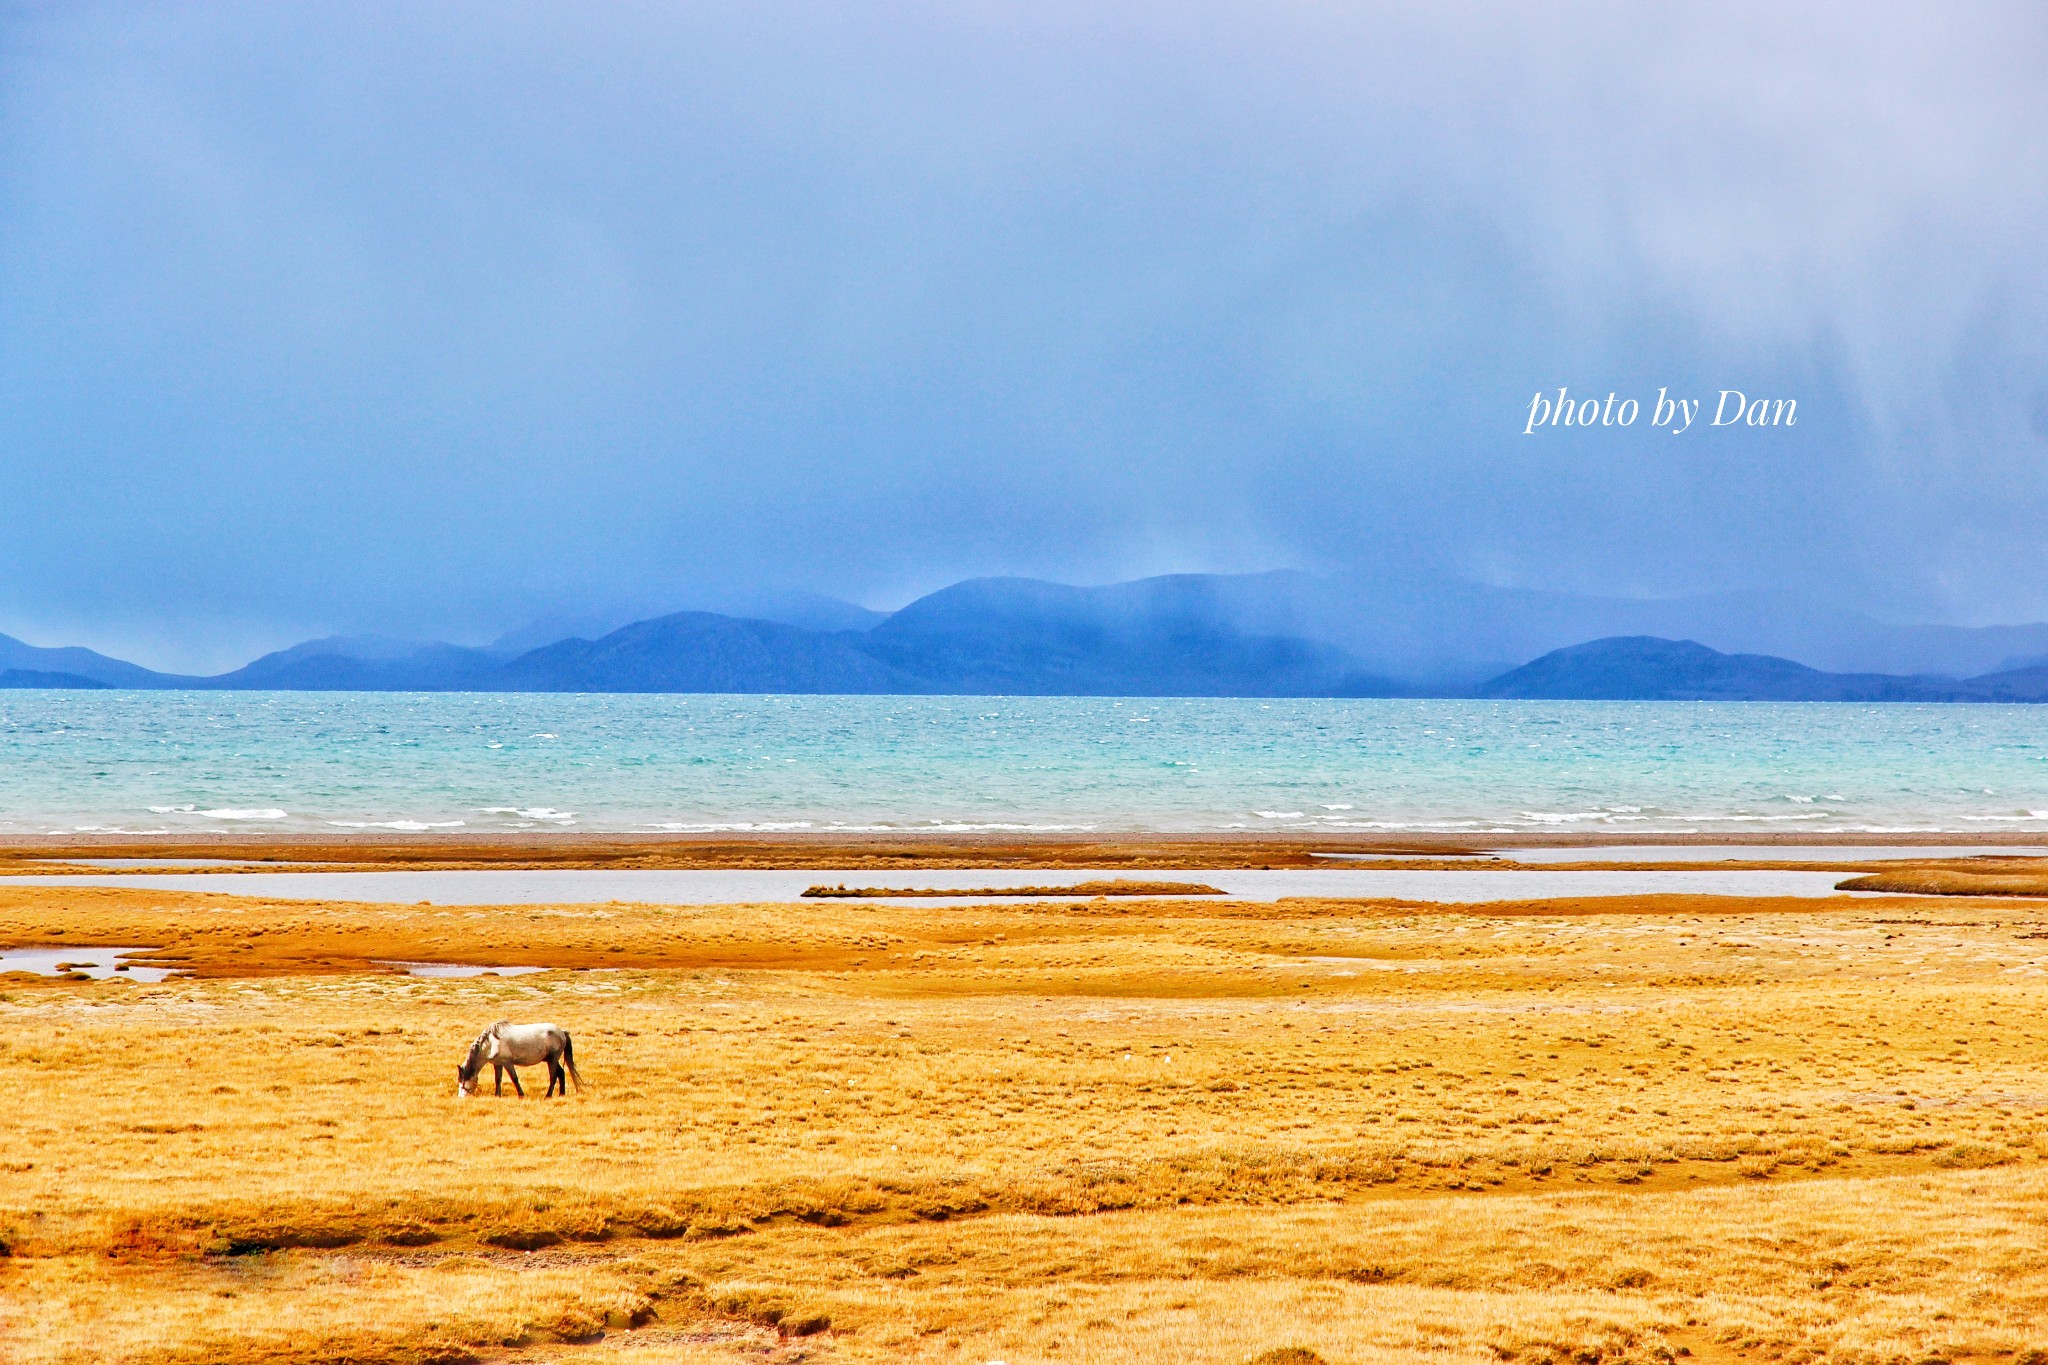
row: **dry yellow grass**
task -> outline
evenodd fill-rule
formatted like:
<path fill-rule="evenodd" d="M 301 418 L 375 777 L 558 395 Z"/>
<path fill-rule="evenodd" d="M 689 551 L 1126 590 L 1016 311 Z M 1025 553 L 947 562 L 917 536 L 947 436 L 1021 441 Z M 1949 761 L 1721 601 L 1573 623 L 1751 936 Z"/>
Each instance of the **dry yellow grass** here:
<path fill-rule="evenodd" d="M 47 862 L 81 858 L 176 859 L 202 857 L 251 861 L 255 870 L 333 866 L 400 868 L 554 867 L 561 868 L 1084 868 L 1088 869 L 1314 867 L 1329 852 L 1361 852 L 1430 858 L 1461 854 L 1474 846 L 1472 838 L 1408 839 L 1368 835 L 1120 835 L 1112 837 L 907 834 L 894 836 L 821 834 L 749 835 L 463 835 L 431 834 L 332 839 L 319 836 L 269 836 L 256 840 L 217 835 L 141 838 L 130 836 L 0 836 L 0 871 L 47 871 Z"/>
<path fill-rule="evenodd" d="M 1990 896 L 1995 897 L 2048 896 L 2048 861 L 2036 859 L 2001 859 L 1977 864 L 1930 863 L 1888 868 L 1842 882 L 1840 889 L 1856 891 L 1876 891 L 1923 895 Z"/>
<path fill-rule="evenodd" d="M 2023 902 L 1733 902 L 1699 898 L 1486 906 L 1468 913 L 1353 903 L 1100 902 L 958 909 L 843 903 L 708 909 L 363 907 L 0 885 L 0 943 L 152 944 L 205 974 L 152 985 L 0 976 L 0 1360 L 11 1362 L 349 1360 L 1241 1362 L 1294 1345 L 1331 1362 L 1733 1359 L 1878 1363 L 2021 1359 L 2048 1346 L 2047 913 Z M 477 1028 L 504 1016 L 565 1024 L 592 1090 L 569 1101 L 453 1099 L 452 1066 Z M 372 969 L 375 957 L 602 966 L 515 978 L 424 980 Z"/>

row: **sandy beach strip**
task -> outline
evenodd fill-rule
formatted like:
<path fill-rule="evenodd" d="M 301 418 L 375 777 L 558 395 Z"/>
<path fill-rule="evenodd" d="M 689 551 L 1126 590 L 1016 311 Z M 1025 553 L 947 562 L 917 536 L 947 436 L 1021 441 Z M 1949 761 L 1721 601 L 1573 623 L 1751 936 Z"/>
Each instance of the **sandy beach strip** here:
<path fill-rule="evenodd" d="M 7 886 L 100 887 L 261 897 L 268 900 L 488 906 L 622 903 L 687 906 L 796 903 L 820 876 L 849 886 L 904 887 L 905 878 L 848 870 L 497 869 L 423 870 L 31 874 L 6 878 Z M 1831 897 L 1843 876 L 1838 870 L 1706 870 L 1350 869 L 1264 869 L 1204 871 L 1202 875 L 1228 898 L 1264 902 L 1308 898 L 1472 904 L 1513 900 L 1631 896 Z M 932 906 L 980 904 L 1007 896 L 1022 900 L 1047 898 L 1043 886 L 1056 880 L 1041 869 L 932 873 L 918 879 L 913 894 L 862 900 L 913 899 Z"/>
<path fill-rule="evenodd" d="M 237 865 L 239 870 L 384 869 L 805 869 L 819 872 L 888 869 L 1060 869 L 1178 871 L 1339 868 L 1365 858 L 1416 871 L 1472 868 L 1480 858 L 1557 870 L 1577 868 L 1688 869 L 1710 861 L 1795 870 L 1817 864 L 1853 870 L 1908 859 L 1986 858 L 2007 849 L 2014 858 L 2039 857 L 2045 852 L 2039 836 L 2019 832 L 1857 832 L 1654 834 L 1271 835 L 1238 833 L 1149 833 L 1029 837 L 932 833 L 721 835 L 588 834 L 309 836 L 185 835 L 181 836 L 47 835 L 0 837 L 0 875 L 49 872 L 53 863 L 72 863 L 107 871 Z"/>

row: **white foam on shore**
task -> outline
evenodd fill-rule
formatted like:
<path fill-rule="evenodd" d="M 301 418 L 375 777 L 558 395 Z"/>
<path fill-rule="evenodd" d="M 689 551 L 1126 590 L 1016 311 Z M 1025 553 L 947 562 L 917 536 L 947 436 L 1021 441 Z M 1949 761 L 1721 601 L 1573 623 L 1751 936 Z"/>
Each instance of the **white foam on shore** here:
<path fill-rule="evenodd" d="M 149 806 L 150 813 L 163 815 L 174 814 L 195 815 L 204 818 L 231 821 L 264 821 L 289 819 L 289 811 L 274 807 L 244 808 L 230 807 L 203 809 L 191 804 L 172 806 Z"/>
<path fill-rule="evenodd" d="M 432 822 L 399 819 L 387 821 L 360 821 L 330 820 L 325 823 L 342 828 L 365 829 L 387 829 L 400 832 L 424 832 L 436 829 L 464 828 L 466 822 L 459 820 Z"/>

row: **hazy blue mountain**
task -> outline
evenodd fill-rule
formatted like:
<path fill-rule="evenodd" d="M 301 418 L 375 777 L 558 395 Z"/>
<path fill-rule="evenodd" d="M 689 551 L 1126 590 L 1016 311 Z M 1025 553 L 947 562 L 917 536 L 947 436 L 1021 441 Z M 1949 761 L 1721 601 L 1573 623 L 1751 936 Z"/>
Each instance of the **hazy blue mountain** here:
<path fill-rule="evenodd" d="M 2048 664 L 2037 665 L 2016 669 L 2008 669 L 1966 680 L 1958 685 L 1974 700 L 2002 702 L 2048 702 Z"/>
<path fill-rule="evenodd" d="M 397 639 L 374 635 L 332 636 L 307 641 L 263 656 L 235 672 L 255 676 L 281 670 L 308 659 L 326 657 L 340 657 L 368 661 L 391 661 L 402 660 L 430 646 L 430 642 Z"/>
<path fill-rule="evenodd" d="M 109 688 L 109 684 L 77 674 L 28 669 L 10 668 L 0 671 L 0 689 L 83 689 L 104 690 Z"/>
<path fill-rule="evenodd" d="M 1645 637 L 1615 637 L 1555 650 L 1476 689 L 1480 697 L 1592 700 L 1948 701 L 1971 700 L 2038 700 L 2048 689 L 2047 669 L 1958 681 L 1945 678 L 1823 672 L 1786 659 L 1760 655 L 1722 653 L 1695 642 Z"/>
<path fill-rule="evenodd" d="M 1660 599 L 1619 598 L 1492 586 L 1424 572 L 1335 578 L 1282 570 L 1263 574 L 1204 577 L 1208 590 L 1232 624 L 1242 630 L 1325 641 L 1353 654 L 1365 669 L 1431 690 L 1472 685 L 1549 651 L 1594 639 L 1622 636 L 1690 639 L 1720 651 L 1789 657 L 1826 671 L 1973 676 L 2048 657 L 2048 623 L 1975 627 L 1889 624 L 1855 611 L 1816 604 L 1791 594 L 1761 591 Z"/>
<path fill-rule="evenodd" d="M 886 619 L 888 614 L 837 598 L 815 593 L 792 591 L 764 591 L 755 593 L 723 595 L 691 604 L 691 610 L 741 619 L 761 620 L 822 632 L 866 630 Z M 675 614 L 674 605 L 658 608 L 644 605 L 638 608 L 616 605 L 608 609 L 546 616 L 498 637 L 486 649 L 504 661 L 565 639 L 597 640 L 617 630 L 639 622 Z"/>
<path fill-rule="evenodd" d="M 0 635 L 0 669 L 74 675 L 115 688 L 146 688 L 188 686 L 192 680 L 157 672 L 80 647 L 45 648 L 32 646 L 10 636 Z"/>
<path fill-rule="evenodd" d="M 500 688 L 526 691 L 796 693 L 917 693 L 935 690 L 922 679 L 897 669 L 851 646 L 845 637 L 770 622 L 687 611 L 631 625 L 595 640 L 569 639 L 535 650 L 503 665 L 496 675 Z"/>
<path fill-rule="evenodd" d="M 1694 640 L 1727 653 L 1753 653 L 1792 658 L 1815 668 L 1833 672 L 1966 677 L 2006 667 L 2017 657 L 2048 654 L 2048 624 L 1984 626 L 1904 625 L 1881 622 L 1863 613 L 1825 607 L 1786 593 L 1748 592 L 1638 603 L 1584 599 L 1601 605 L 1583 621 L 1610 620 L 1613 627 L 1573 634 L 1577 641 L 1601 635 L 1642 634 Z"/>
<path fill-rule="evenodd" d="M 594 640 L 636 622 L 661 616 L 665 610 L 643 610 L 634 611 L 611 610 L 558 614 L 542 617 L 497 637 L 486 647 L 487 651 L 502 661 L 510 660 L 533 650 L 568 639 Z"/>
<path fill-rule="evenodd" d="M 1218 580 L 1203 576 L 1176 576 L 1087 589 L 1027 579 L 973 579 L 914 601 L 868 632 L 844 637 L 858 648 L 947 692 L 1026 694 L 1147 695 L 1384 695 L 1400 690 L 1389 680 L 1367 676 L 1347 652 L 1314 640 L 1245 632 L 1232 623 L 1229 604 L 1219 597 Z"/>
<path fill-rule="evenodd" d="M 116 687 L 256 689 L 907 692 L 1134 695 L 1740 696 L 1825 699 L 2038 699 L 2048 656 L 2048 624 L 1990 627 L 1898 626 L 1764 592 L 1649 602 L 1501 588 L 1430 575 L 1334 578 L 1285 571 L 1244 575 L 1174 575 L 1088 588 L 1014 577 L 966 580 L 887 615 L 819 594 L 763 593 L 721 612 L 690 611 L 631 621 L 598 612 L 572 631 L 561 617 L 512 632 L 485 648 L 360 636 L 310 640 L 213 679 L 162 674 L 82 649 L 39 649 L 0 635 L 0 668 L 73 675 Z"/>
<path fill-rule="evenodd" d="M 763 620 L 821 632 L 867 631 L 887 620 L 889 613 L 874 610 L 846 600 L 817 593 L 790 591 L 772 591 L 741 595 L 731 595 L 703 605 L 702 609 L 739 618 Z"/>
<path fill-rule="evenodd" d="M 493 690 L 501 660 L 489 651 L 445 644 L 394 640 L 374 635 L 314 640 L 263 656 L 239 670 L 204 681 L 203 687 L 242 690 Z"/>

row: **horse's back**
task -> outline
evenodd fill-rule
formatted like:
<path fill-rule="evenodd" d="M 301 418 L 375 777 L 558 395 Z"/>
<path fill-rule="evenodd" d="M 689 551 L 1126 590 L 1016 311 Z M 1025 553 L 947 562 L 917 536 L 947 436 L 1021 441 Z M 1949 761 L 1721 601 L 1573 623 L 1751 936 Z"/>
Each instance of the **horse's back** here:
<path fill-rule="evenodd" d="M 569 1037 L 565 1030 L 550 1022 L 518 1025 L 500 1025 L 496 1030 L 502 1052 L 521 1064 L 528 1064 L 558 1052 Z"/>

